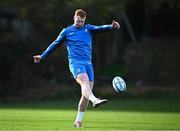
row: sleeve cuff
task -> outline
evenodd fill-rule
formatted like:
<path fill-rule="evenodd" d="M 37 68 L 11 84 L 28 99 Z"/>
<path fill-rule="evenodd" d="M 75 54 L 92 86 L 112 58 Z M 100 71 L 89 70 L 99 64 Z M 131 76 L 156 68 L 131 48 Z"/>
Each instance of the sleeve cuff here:
<path fill-rule="evenodd" d="M 113 29 L 112 24 L 109 25 L 110 29 Z"/>
<path fill-rule="evenodd" d="M 43 61 L 45 58 L 46 58 L 43 54 L 40 56 Z"/>

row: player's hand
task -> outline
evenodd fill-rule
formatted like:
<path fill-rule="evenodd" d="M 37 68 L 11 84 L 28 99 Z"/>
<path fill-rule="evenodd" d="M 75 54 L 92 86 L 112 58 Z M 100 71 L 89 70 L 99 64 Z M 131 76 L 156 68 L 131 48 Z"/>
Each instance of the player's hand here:
<path fill-rule="evenodd" d="M 120 28 L 120 25 L 117 21 L 113 20 L 112 25 L 113 28 L 118 29 Z"/>
<path fill-rule="evenodd" d="M 39 55 L 35 55 L 34 57 L 33 55 L 34 61 L 34 63 L 39 63 L 41 60 L 41 56 Z"/>

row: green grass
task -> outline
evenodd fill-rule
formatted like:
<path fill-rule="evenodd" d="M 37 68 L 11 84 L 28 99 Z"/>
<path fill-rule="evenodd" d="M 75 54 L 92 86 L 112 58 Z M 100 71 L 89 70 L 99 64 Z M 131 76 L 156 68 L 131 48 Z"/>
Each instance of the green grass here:
<path fill-rule="evenodd" d="M 86 130 L 84 131 L 92 130 L 90 131 L 99 130 L 103 131 L 114 130 L 180 130 L 180 102 L 177 100 L 165 100 L 161 99 L 153 100 L 139 100 L 141 99 L 128 100 L 120 100 L 114 101 L 110 100 L 106 105 L 97 109 L 92 109 L 90 105 L 85 115 L 83 123 L 84 128 L 80 129 L 75 129 L 72 125 L 76 115 L 76 107 L 77 103 L 69 102 L 71 101 L 61 102 L 47 102 L 39 103 L 41 102 L 31 103 L 8 103 L 0 104 L 0 130 L 19 130 L 23 131 L 28 130 Z"/>

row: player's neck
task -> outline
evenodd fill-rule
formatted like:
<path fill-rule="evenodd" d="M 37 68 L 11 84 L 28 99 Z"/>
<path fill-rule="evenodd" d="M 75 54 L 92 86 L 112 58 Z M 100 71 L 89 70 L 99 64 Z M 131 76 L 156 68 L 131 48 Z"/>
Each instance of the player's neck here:
<path fill-rule="evenodd" d="M 78 27 L 77 25 L 73 24 L 74 27 L 78 29 L 80 29 L 84 27 L 85 26 Z"/>

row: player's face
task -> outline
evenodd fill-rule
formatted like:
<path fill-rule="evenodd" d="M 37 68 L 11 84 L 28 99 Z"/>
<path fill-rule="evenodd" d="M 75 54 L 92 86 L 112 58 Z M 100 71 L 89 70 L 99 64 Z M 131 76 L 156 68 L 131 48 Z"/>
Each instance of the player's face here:
<path fill-rule="evenodd" d="M 80 28 L 84 26 L 85 20 L 87 18 L 82 18 L 79 16 L 74 16 L 74 25 L 78 28 Z"/>

